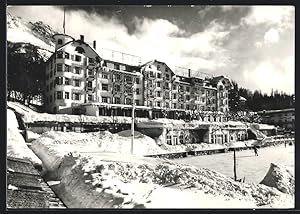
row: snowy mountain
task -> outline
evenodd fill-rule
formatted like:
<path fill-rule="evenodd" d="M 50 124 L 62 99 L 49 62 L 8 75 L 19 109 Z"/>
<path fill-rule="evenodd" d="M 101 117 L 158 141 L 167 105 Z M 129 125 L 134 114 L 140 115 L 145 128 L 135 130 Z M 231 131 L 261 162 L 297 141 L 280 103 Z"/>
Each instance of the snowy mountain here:
<path fill-rule="evenodd" d="M 53 41 L 52 36 L 57 33 L 48 25 L 40 21 L 33 23 L 21 17 L 16 17 L 7 12 L 7 41 L 14 43 L 19 43 L 30 44 L 38 47 L 38 51 L 45 61 L 50 57 L 54 50 L 54 45 Z"/>

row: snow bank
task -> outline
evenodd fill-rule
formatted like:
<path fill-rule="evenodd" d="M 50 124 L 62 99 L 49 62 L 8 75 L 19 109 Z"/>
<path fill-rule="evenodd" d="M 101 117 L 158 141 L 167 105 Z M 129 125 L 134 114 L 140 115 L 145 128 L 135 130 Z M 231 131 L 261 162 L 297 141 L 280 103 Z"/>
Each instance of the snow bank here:
<path fill-rule="evenodd" d="M 38 134 L 29 130 L 27 130 L 27 135 L 29 143 L 30 142 L 40 137 L 40 134 Z"/>
<path fill-rule="evenodd" d="M 60 163 L 63 157 L 70 152 L 74 153 L 89 154 L 103 152 L 111 152 L 116 153 L 127 154 L 131 153 L 131 137 L 124 137 L 117 134 L 113 134 L 107 131 L 101 132 L 81 133 L 69 132 L 49 131 L 44 133 L 37 139 L 32 142 L 31 148 L 35 153 L 39 157 L 43 160 L 44 165 L 46 166 L 48 170 L 55 170 Z M 147 155 L 165 153 L 155 142 L 152 138 L 146 136 L 141 134 L 142 133 L 137 133 L 133 146 L 133 154 L 140 155 Z M 127 132 L 122 132 L 121 135 L 127 135 Z"/>
<path fill-rule="evenodd" d="M 228 145 L 228 147 L 232 148 L 236 148 L 247 147 L 252 146 L 258 141 L 256 140 L 248 140 L 246 141 L 241 141 L 233 142 Z"/>
<path fill-rule="evenodd" d="M 284 201 L 287 203 L 281 205 L 285 207 L 291 204 L 291 198 L 274 188 L 259 184 L 258 185 L 235 182 L 232 179 L 214 171 L 204 168 L 200 169 L 186 165 L 176 164 L 174 162 L 151 158 L 142 158 L 138 161 L 139 157 L 131 156 L 135 160 L 131 162 L 130 155 L 123 160 L 121 155 L 111 154 L 107 154 L 106 159 L 101 156 L 83 156 L 74 154 L 64 156 L 63 160 L 56 170 L 57 174 L 57 179 L 60 179 L 60 183 L 53 186 L 56 193 L 69 208 L 241 208 L 274 207 L 280 201 Z"/>
<path fill-rule="evenodd" d="M 226 148 L 222 145 L 218 144 L 200 143 L 202 144 L 185 144 L 173 145 L 169 145 L 165 143 L 160 147 L 166 150 L 165 153 L 170 153 L 183 152 L 192 151 L 190 150 L 201 151 L 217 149 L 221 149 Z"/>
<path fill-rule="evenodd" d="M 268 186 L 277 188 L 281 192 L 289 194 L 294 195 L 295 191 L 295 181 L 294 176 L 291 169 L 282 165 L 271 163 L 270 169 L 269 170 L 267 174 L 264 178 L 260 183 Z"/>
<path fill-rule="evenodd" d="M 42 160 L 48 177 L 60 181 L 52 186 L 58 195 L 68 207 L 73 208 L 227 208 L 282 207 L 293 207 L 293 196 L 284 193 L 275 188 L 260 184 L 251 184 L 235 182 L 231 178 L 209 169 L 192 167 L 187 165 L 177 164 L 171 161 L 161 159 L 149 158 L 123 153 L 103 152 L 103 148 L 112 144 L 120 145 L 109 149 L 123 149 L 120 144 L 127 144 L 119 139 L 126 139 L 130 142 L 130 137 L 123 137 L 119 135 L 128 136 L 129 131 L 121 132 L 120 135 L 107 132 L 83 133 L 68 133 L 51 131 L 45 133 L 32 143 L 32 149 Z M 143 134 L 136 133 L 139 139 L 144 139 Z M 143 147 L 143 142 L 139 142 L 136 146 Z M 176 203 L 172 200 L 176 195 Z"/>
<path fill-rule="evenodd" d="M 8 126 L 7 133 L 7 156 L 18 158 L 22 158 L 28 160 L 29 160 L 34 164 L 41 165 L 42 163 L 40 159 L 29 149 L 23 137 L 20 133 L 20 131 L 18 128 L 18 123 L 15 115 L 13 111 L 9 109 L 7 109 L 7 121 Z"/>

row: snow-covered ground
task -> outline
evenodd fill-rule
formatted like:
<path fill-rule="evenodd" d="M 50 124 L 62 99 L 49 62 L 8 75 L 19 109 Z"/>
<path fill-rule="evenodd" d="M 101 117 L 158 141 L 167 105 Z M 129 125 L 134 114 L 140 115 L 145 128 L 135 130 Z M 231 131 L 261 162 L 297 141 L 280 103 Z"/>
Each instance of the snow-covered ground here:
<path fill-rule="evenodd" d="M 294 169 L 294 165 L 295 161 L 294 156 L 295 152 L 294 150 L 294 146 L 288 146 L 281 145 L 273 147 L 267 147 L 259 149 L 258 152 L 259 156 L 255 156 L 253 150 L 245 150 L 236 152 L 237 165 L 237 178 L 244 178 L 248 182 L 259 183 L 264 177 L 268 171 L 271 163 L 283 164 Z M 208 168 L 213 169 L 228 176 L 233 177 L 233 152 L 228 152 L 230 153 L 217 154 L 206 156 L 199 156 L 189 157 L 181 159 L 176 159 L 173 161 L 180 163 L 190 164 L 200 168 L 204 167 Z"/>
<path fill-rule="evenodd" d="M 128 148 L 130 142 L 129 131 L 124 131 L 119 134 L 112 134 L 108 132 L 84 133 L 68 133 L 51 131 L 43 134 L 33 142 L 31 147 L 37 156 L 41 159 L 48 178 L 57 180 L 53 188 L 68 207 L 79 208 L 98 208 L 102 207 L 127 208 L 139 207 L 152 208 L 251 208 L 262 207 L 267 208 L 274 207 L 278 208 L 293 207 L 293 195 L 285 194 L 276 189 L 257 183 L 250 184 L 235 182 L 231 178 L 212 170 L 205 168 L 199 168 L 187 165 L 183 165 L 169 160 L 143 157 L 139 155 L 131 155 L 125 152 L 121 153 L 115 151 L 125 151 L 124 146 Z M 160 149 L 153 140 L 151 145 L 144 142 L 145 136 L 140 133 L 136 132 L 137 139 L 142 141 L 135 145 L 140 150 L 153 152 L 153 148 Z M 105 153 L 101 149 L 106 148 Z M 180 159 L 181 162 L 186 159 Z"/>
<path fill-rule="evenodd" d="M 276 189 L 260 184 L 251 184 L 235 182 L 230 178 L 215 171 L 203 168 L 199 169 L 191 166 L 179 164 L 166 160 L 113 153 L 103 153 L 91 154 L 77 153 L 61 156 L 63 154 L 56 152 L 57 148 L 45 150 L 41 147 L 34 147 L 34 150 L 43 161 L 45 167 L 52 170 L 53 179 L 58 181 L 53 187 L 55 191 L 67 206 L 71 208 L 181 208 L 255 208 L 263 206 L 265 208 L 279 207 L 284 208 L 289 207 L 293 207 L 293 198 L 290 194 L 285 194 Z"/>
<path fill-rule="evenodd" d="M 33 153 L 31 149 L 28 148 L 25 141 L 18 128 L 18 123 L 15 115 L 13 111 L 9 109 L 7 111 L 7 156 L 18 158 L 23 158 L 29 160 L 34 164 L 41 165 L 42 163 L 40 159 Z"/>

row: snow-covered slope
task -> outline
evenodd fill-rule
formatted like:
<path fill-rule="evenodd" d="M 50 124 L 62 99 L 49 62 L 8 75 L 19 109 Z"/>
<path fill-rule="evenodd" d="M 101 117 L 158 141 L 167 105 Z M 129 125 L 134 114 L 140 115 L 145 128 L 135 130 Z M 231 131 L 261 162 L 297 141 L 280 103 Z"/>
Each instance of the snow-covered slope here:
<path fill-rule="evenodd" d="M 7 12 L 7 40 L 14 43 L 29 43 L 39 47 L 39 52 L 45 60 L 50 57 L 54 50 L 54 45 L 52 37 L 56 33 L 49 25 L 45 24 L 41 21 L 33 23 L 23 18 L 14 16 Z"/>
<path fill-rule="evenodd" d="M 20 131 L 18 128 L 18 123 L 15 115 L 13 111 L 9 109 L 7 109 L 7 125 L 8 123 L 7 130 L 7 156 L 29 160 L 34 164 L 41 165 L 42 163 L 40 159 L 28 148 L 23 137 L 20 133 Z"/>

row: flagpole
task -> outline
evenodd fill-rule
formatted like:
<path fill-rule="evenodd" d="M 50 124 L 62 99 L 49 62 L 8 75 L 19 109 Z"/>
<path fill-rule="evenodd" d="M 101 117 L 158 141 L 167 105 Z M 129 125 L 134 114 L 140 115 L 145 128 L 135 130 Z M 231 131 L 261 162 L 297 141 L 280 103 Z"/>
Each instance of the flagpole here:
<path fill-rule="evenodd" d="M 64 9 L 64 14 L 63 25 L 63 29 L 65 35 L 65 6 Z"/>

